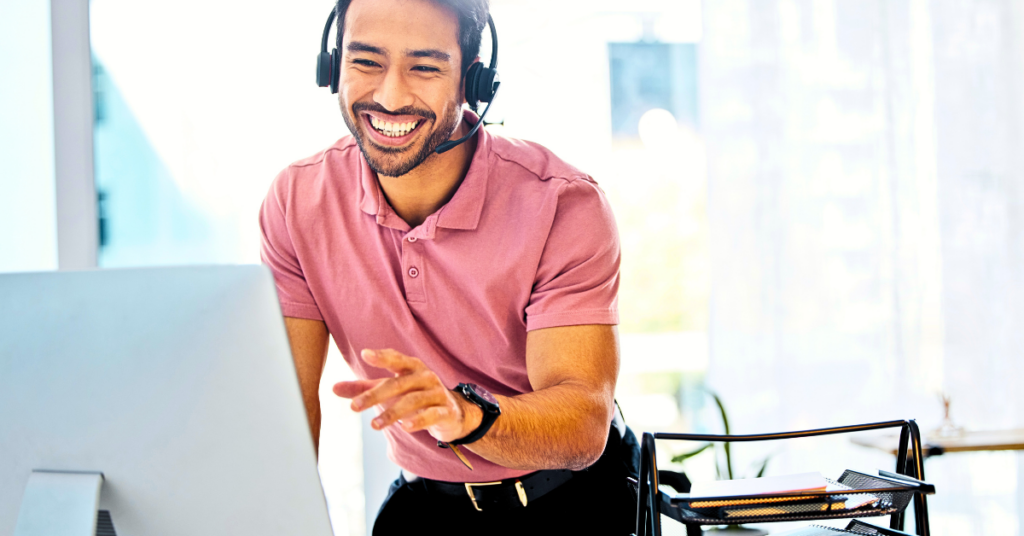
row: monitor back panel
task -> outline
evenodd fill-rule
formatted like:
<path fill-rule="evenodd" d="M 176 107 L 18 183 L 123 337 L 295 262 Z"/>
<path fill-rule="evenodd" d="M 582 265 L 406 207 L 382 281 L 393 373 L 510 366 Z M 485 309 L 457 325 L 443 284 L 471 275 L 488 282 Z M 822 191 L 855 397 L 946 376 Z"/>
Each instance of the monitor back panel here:
<path fill-rule="evenodd" d="M 271 275 L 263 266 L 197 267 L 0 275 L 0 536 L 13 534 L 23 490 L 32 469 L 99 471 L 105 475 L 100 508 L 109 511 L 119 535 L 331 535 L 331 531 L 308 426 Z"/>

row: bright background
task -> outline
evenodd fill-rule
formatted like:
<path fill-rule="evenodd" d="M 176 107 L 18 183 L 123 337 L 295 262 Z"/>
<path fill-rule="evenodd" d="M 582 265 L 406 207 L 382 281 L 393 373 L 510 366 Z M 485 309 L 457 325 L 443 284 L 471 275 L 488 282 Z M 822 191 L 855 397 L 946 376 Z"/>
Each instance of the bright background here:
<path fill-rule="evenodd" d="M 1024 116 L 1024 6 L 1013 0 L 596 0 L 491 0 L 501 42 L 501 90 L 489 120 L 491 132 L 538 141 L 597 179 L 613 203 L 623 242 L 621 296 L 623 367 L 617 398 L 634 430 L 722 431 L 704 388 L 722 395 L 735 433 L 797 429 L 916 417 L 926 431 L 940 425 L 939 392 L 950 394 L 955 422 L 973 430 L 1024 427 L 1024 396 L 1018 394 L 1024 338 L 1024 222 L 1021 218 Z M 258 262 L 257 208 L 276 173 L 294 160 L 313 154 L 346 133 L 334 96 L 313 84 L 313 59 L 331 2 L 304 0 L 286 2 L 91 0 L 94 63 L 96 184 L 100 194 L 100 266 Z M 53 182 L 46 1 L 0 3 L 0 66 L 6 74 L 0 104 L 0 271 L 55 268 Z M 927 461 L 928 476 L 940 490 L 930 503 L 935 535 L 1020 534 L 1024 465 L 1014 453 L 952 454 Z M 391 471 L 357 417 L 325 391 L 321 472 L 337 534 L 364 534 Z M 817 469 L 835 477 L 846 467 L 871 470 L 893 464 L 888 457 L 834 438 L 736 448 L 737 471 L 745 474 L 769 456 L 769 475 Z M 685 463 L 693 478 L 714 478 L 711 453 Z M 334 350 L 324 385 L 350 374 Z M 687 449 L 668 443 L 664 454 Z"/>

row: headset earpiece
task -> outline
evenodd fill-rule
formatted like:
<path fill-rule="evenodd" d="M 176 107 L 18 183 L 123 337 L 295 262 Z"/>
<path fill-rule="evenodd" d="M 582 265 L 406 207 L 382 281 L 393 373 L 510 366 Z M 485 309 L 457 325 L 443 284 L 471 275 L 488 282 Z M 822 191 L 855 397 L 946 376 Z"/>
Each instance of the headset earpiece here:
<path fill-rule="evenodd" d="M 332 93 L 337 93 L 339 87 L 340 55 L 335 47 L 330 54 L 323 52 L 318 55 L 317 76 L 317 83 L 319 87 L 330 87 Z"/>
<path fill-rule="evenodd" d="M 496 93 L 499 80 L 498 74 L 496 70 L 488 68 L 482 68 L 477 81 L 477 90 L 480 101 L 490 103 L 493 99 Z"/>
<path fill-rule="evenodd" d="M 341 56 L 338 52 L 337 48 L 333 48 L 331 55 L 331 67 L 330 86 L 332 94 L 338 94 L 340 78 L 340 66 Z"/>
<path fill-rule="evenodd" d="M 332 9 L 324 28 L 321 41 L 321 46 L 317 62 L 317 85 L 320 87 L 330 87 L 333 94 L 338 92 L 339 83 L 340 56 L 335 46 L 329 54 L 327 51 L 327 46 L 329 35 L 335 16 L 335 11 Z"/>
<path fill-rule="evenodd" d="M 317 67 L 317 85 L 320 87 L 329 87 L 331 83 L 332 63 L 332 55 L 322 51 L 318 56 Z"/>
<path fill-rule="evenodd" d="M 498 80 L 497 71 L 486 67 L 480 62 L 474 62 L 467 71 L 465 78 L 465 95 L 467 103 L 475 109 L 481 102 L 491 102 L 496 92 L 496 88 L 495 84 Z"/>
<path fill-rule="evenodd" d="M 477 90 L 478 82 L 480 71 L 483 66 L 481 62 L 474 62 L 469 68 L 466 73 L 464 81 L 465 87 L 465 97 L 468 104 L 472 107 L 476 107 L 479 101 Z"/>

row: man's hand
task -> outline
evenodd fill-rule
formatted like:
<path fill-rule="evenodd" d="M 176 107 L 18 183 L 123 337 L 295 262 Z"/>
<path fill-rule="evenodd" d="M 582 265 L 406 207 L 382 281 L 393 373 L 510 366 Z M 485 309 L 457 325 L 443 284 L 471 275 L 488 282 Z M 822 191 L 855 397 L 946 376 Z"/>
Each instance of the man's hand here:
<path fill-rule="evenodd" d="M 362 360 L 373 366 L 386 369 L 395 374 L 394 378 L 340 382 L 333 386 L 333 392 L 340 397 L 352 399 L 351 407 L 353 411 L 361 412 L 368 408 L 379 405 L 384 411 L 370 423 L 374 429 L 381 430 L 396 423 L 406 432 L 425 430 L 436 439 L 447 442 L 465 437 L 479 426 L 482 419 L 482 411 L 459 394 L 451 391 L 442 384 L 441 380 L 418 359 L 404 355 L 394 350 L 366 350 L 361 352 Z"/>

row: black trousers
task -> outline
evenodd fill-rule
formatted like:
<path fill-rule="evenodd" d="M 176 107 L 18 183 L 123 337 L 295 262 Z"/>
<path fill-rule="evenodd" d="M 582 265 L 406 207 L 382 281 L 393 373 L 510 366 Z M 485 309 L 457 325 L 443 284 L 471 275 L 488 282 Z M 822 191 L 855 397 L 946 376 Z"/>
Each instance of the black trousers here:
<path fill-rule="evenodd" d="M 639 463 L 639 447 L 635 435 L 627 427 L 623 438 L 613 426 L 603 456 L 591 467 L 575 473 L 572 479 L 542 497 L 531 502 L 525 507 L 479 512 L 474 509 L 468 496 L 456 497 L 428 492 L 421 482 L 409 482 L 402 476 L 392 483 L 388 495 L 378 513 L 372 532 L 373 536 L 416 534 L 473 534 L 523 536 L 591 534 L 625 536 L 634 532 L 637 503 L 636 481 Z"/>

